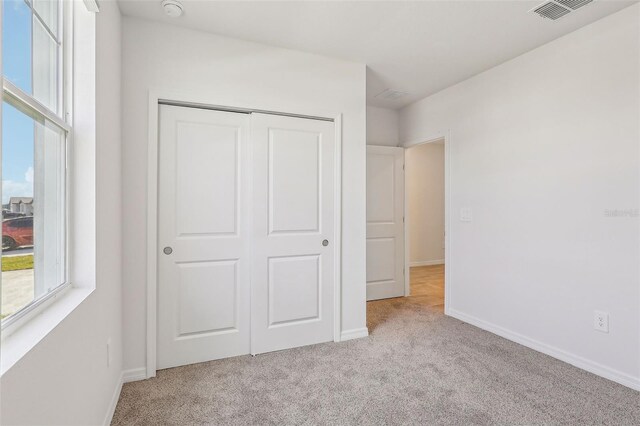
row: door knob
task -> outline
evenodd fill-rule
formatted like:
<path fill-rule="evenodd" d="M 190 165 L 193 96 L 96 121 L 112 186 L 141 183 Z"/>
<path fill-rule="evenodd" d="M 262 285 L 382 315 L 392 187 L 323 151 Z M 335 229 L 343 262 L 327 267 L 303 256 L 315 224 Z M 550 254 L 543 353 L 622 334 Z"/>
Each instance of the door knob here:
<path fill-rule="evenodd" d="M 165 255 L 170 255 L 173 251 L 173 249 L 172 248 L 167 246 L 167 247 L 164 248 L 163 251 Z"/>
<path fill-rule="evenodd" d="M 326 247 L 327 246 L 329 245 L 329 241 L 326 239 L 325 238 L 322 242 L 322 245 Z"/>

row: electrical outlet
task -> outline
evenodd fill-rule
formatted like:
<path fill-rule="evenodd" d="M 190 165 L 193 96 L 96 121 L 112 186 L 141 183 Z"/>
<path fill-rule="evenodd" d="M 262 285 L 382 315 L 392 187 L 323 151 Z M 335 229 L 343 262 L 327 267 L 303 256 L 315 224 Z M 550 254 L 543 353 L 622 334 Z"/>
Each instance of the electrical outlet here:
<path fill-rule="evenodd" d="M 609 316 L 608 312 L 600 311 L 596 310 L 594 313 L 594 329 L 605 333 L 609 333 Z"/>
<path fill-rule="evenodd" d="M 473 212 L 471 208 L 461 208 L 460 211 L 460 221 L 465 222 L 471 222 L 473 219 Z"/>

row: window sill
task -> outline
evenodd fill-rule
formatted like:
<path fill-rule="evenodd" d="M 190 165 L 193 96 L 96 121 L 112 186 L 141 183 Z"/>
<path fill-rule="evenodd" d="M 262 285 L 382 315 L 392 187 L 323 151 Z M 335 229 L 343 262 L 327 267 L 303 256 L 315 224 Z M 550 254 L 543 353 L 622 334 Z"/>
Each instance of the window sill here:
<path fill-rule="evenodd" d="M 94 288 L 78 287 L 70 287 L 52 303 L 9 335 L 2 338 L 2 352 L 0 358 L 0 377 L 8 371 L 25 355 L 30 351 L 52 331 L 72 312 L 94 291 Z"/>

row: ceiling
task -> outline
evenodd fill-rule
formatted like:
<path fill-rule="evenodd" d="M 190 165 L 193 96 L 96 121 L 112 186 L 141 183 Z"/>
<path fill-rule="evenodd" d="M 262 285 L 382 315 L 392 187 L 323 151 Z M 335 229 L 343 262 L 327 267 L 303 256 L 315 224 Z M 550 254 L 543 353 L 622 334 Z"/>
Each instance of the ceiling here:
<path fill-rule="evenodd" d="M 307 1 L 285 2 L 261 1 L 205 1 L 183 0 L 184 14 L 179 18 L 170 18 L 164 15 L 160 0 L 118 0 L 123 14 L 275 46 L 305 51 L 367 64 L 367 102 L 371 105 L 396 109 L 450 86 L 630 5 L 638 1 L 598 0 L 556 21 L 544 19 L 528 11 L 542 2 L 525 0 L 497 1 L 474 0 L 464 1 Z M 395 101 L 374 97 L 387 88 L 409 93 Z"/>

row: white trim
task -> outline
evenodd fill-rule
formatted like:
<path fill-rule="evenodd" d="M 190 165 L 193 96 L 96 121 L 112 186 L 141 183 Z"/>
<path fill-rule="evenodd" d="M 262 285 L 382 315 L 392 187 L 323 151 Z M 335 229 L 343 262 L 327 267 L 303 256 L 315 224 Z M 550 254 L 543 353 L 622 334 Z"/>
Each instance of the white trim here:
<path fill-rule="evenodd" d="M 334 185 L 334 238 L 335 244 L 334 257 L 334 341 L 339 343 L 342 339 L 341 333 L 342 291 L 342 198 L 342 114 L 337 114 L 334 119 L 335 142 L 334 175 L 335 180 Z"/>
<path fill-rule="evenodd" d="M 411 276 L 410 271 L 409 253 L 410 249 L 408 234 L 409 208 L 408 204 L 407 175 L 407 155 L 406 157 L 407 149 L 403 147 L 403 168 L 404 190 L 403 232 L 404 234 L 404 265 L 405 297 L 409 297 L 411 292 L 410 279 Z"/>
<path fill-rule="evenodd" d="M 408 141 L 400 144 L 401 147 L 408 148 L 423 144 L 428 143 L 436 142 L 440 140 L 445 140 L 449 137 L 450 131 L 448 130 L 444 132 L 437 133 L 428 137 Z"/>
<path fill-rule="evenodd" d="M 147 283 L 146 287 L 147 295 L 147 304 L 146 309 L 147 315 L 146 328 L 147 332 L 146 343 L 146 378 L 155 377 L 156 369 L 156 322 L 157 300 L 157 214 L 158 198 L 157 194 L 158 146 L 158 112 L 159 106 L 157 97 L 150 93 L 148 106 L 149 112 L 147 182 Z"/>
<path fill-rule="evenodd" d="M 2 331 L 1 340 L 3 340 L 11 335 L 23 325 L 38 315 L 55 301 L 59 298 L 66 294 L 66 292 L 72 288 L 71 284 L 67 281 L 40 297 L 35 299 L 31 302 L 19 310 L 9 316 L 0 323 L 0 330 Z"/>
<path fill-rule="evenodd" d="M 174 106 L 199 109 L 210 110 L 225 112 L 250 114 L 252 113 L 272 115 L 296 118 L 309 119 L 323 121 L 334 122 L 335 120 L 331 118 L 316 116 L 312 116 L 290 113 L 279 111 L 268 111 L 248 108 L 230 107 L 225 106 L 188 102 L 175 101 L 175 100 L 160 99 L 159 102 L 160 105 Z"/>
<path fill-rule="evenodd" d="M 436 265 L 440 265 L 445 264 L 445 260 L 443 259 L 438 259 L 434 260 L 420 261 L 409 262 L 410 267 L 431 266 Z"/>
<path fill-rule="evenodd" d="M 444 140 L 445 194 L 444 216 L 445 218 L 445 259 L 432 264 L 446 264 L 444 276 L 445 289 L 444 312 L 448 316 L 451 304 L 451 273 L 452 265 L 450 236 L 451 218 L 451 165 L 450 145 L 451 141 L 451 131 L 449 129 L 442 133 L 434 135 L 428 138 L 406 142 L 399 145 L 406 149 L 419 145 Z M 422 265 L 417 265 L 418 262 L 409 262 L 409 234 L 408 230 L 409 214 L 407 206 L 407 201 L 408 197 L 405 190 L 405 265 L 406 272 L 405 281 L 405 295 L 410 296 L 410 277 L 409 268 L 412 266 L 417 266 L 428 265 L 421 261 Z M 405 170 L 405 189 L 407 186 L 407 174 Z"/>
<path fill-rule="evenodd" d="M 133 382 L 147 379 L 147 375 L 146 368 L 142 367 L 132 369 L 124 370 L 122 374 L 122 382 L 125 383 Z"/>
<path fill-rule="evenodd" d="M 346 330 L 341 333 L 341 341 L 346 341 L 361 338 L 368 337 L 369 333 L 368 334 L 368 329 L 369 328 L 365 327 L 364 328 L 360 328 L 356 329 Z"/>
<path fill-rule="evenodd" d="M 108 426 L 111 424 L 119 399 L 121 392 L 123 384 L 123 373 L 121 373 L 115 388 L 106 413 L 105 418 L 103 425 Z"/>
<path fill-rule="evenodd" d="M 635 377 L 579 356 L 512 331 L 505 328 L 464 313 L 450 308 L 448 315 L 462 321 L 534 350 L 540 352 L 594 374 L 604 378 L 608 379 L 632 389 L 640 391 L 640 377 Z"/>
<path fill-rule="evenodd" d="M 451 277 L 452 264 L 453 262 L 451 254 L 451 216 L 452 212 L 451 205 L 452 194 L 451 185 L 451 175 L 452 171 L 450 149 L 451 151 L 451 132 L 449 128 L 445 134 L 444 144 L 445 158 L 445 265 L 444 280 L 445 290 L 444 311 L 445 315 L 449 315 L 449 311 L 451 306 L 451 288 L 453 284 Z"/>
<path fill-rule="evenodd" d="M 335 251 L 334 316 L 334 342 L 344 340 L 345 333 L 341 333 L 342 289 L 342 260 L 341 256 L 342 238 L 342 122 L 342 114 L 338 112 L 329 112 L 299 105 L 287 105 L 283 107 L 277 104 L 252 105 L 240 102 L 235 99 L 210 99 L 199 94 L 168 92 L 151 89 L 149 93 L 148 108 L 147 199 L 147 272 L 146 289 L 147 293 L 146 344 L 146 359 L 145 378 L 155 377 L 157 361 L 157 281 L 158 179 L 158 144 L 159 102 L 163 101 L 205 106 L 222 106 L 229 109 L 257 111 L 291 115 L 291 111 L 295 111 L 295 115 L 328 119 L 334 122 L 336 135 L 335 144 L 336 161 L 335 168 L 335 239 L 338 244 Z"/>
<path fill-rule="evenodd" d="M 146 308 L 147 314 L 146 328 L 147 332 L 146 341 L 146 378 L 155 377 L 157 357 L 156 353 L 157 347 L 157 250 L 158 172 L 158 150 L 159 98 L 154 92 L 150 92 L 149 97 L 148 157 L 147 168 L 147 281 L 146 285 L 147 297 L 147 304 Z"/>
<path fill-rule="evenodd" d="M 3 90 L 6 96 L 3 100 L 7 101 L 13 106 L 32 118 L 37 120 L 39 118 L 30 112 L 33 111 L 52 123 L 67 133 L 71 132 L 71 126 L 41 103 L 32 96 L 27 94 L 6 78 L 2 78 Z"/>

